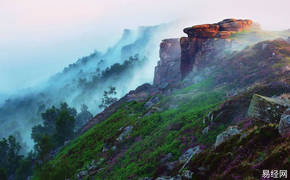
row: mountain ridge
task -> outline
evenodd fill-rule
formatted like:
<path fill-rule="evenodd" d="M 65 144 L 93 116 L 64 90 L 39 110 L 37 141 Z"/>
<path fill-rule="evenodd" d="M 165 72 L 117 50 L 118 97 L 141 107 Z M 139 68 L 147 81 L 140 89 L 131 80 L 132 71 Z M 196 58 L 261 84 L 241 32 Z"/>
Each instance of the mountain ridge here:
<path fill-rule="evenodd" d="M 93 118 L 80 132 L 78 137 L 62 148 L 54 158 L 37 171 L 32 179 L 84 179 L 88 178 L 101 179 L 177 180 L 186 179 L 261 179 L 262 169 L 284 169 L 289 167 L 290 139 L 286 132 L 289 127 L 287 117 L 289 106 L 290 81 L 289 76 L 290 45 L 287 41 L 289 34 L 282 32 L 284 39 L 266 40 L 270 33 L 258 30 L 243 31 L 235 27 L 236 32 L 228 36 L 215 37 L 216 31 L 211 32 L 208 38 L 197 36 L 182 38 L 163 40 L 160 46 L 160 60 L 155 68 L 154 85 L 144 84 L 131 91 L 118 101 Z M 279 102 L 286 98 L 284 105 L 269 102 L 270 97 L 273 99 L 278 98 Z M 250 110 L 254 105 L 258 112 L 253 117 Z M 270 122 L 264 122 L 262 117 L 275 118 Z M 240 20 L 228 19 L 221 22 L 240 22 Z M 263 99 L 255 98 L 257 93 Z M 202 25 L 197 28 L 211 27 Z M 232 30 L 230 26 L 224 26 Z"/>

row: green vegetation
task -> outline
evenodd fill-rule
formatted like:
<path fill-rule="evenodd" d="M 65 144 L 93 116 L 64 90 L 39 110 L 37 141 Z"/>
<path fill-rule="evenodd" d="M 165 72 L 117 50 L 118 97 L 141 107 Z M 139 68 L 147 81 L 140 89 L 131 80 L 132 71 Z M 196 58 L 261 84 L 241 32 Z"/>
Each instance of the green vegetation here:
<path fill-rule="evenodd" d="M 135 55 L 130 57 L 121 64 L 120 63 L 116 63 L 105 69 L 101 71 L 98 67 L 94 73 L 89 75 L 91 78 L 82 77 L 78 79 L 78 87 L 86 90 L 96 88 L 98 85 L 111 78 L 116 78 L 121 77 L 122 74 L 127 73 L 132 73 L 132 70 L 143 65 L 147 60 L 146 57 L 140 58 L 138 54 Z"/>
<path fill-rule="evenodd" d="M 93 116 L 88 110 L 88 107 L 84 104 L 82 104 L 81 108 L 81 112 L 76 116 L 75 127 L 76 131 L 77 130 L 82 127 L 90 120 L 94 117 Z"/>
<path fill-rule="evenodd" d="M 186 102 L 185 100 L 177 102 L 177 108 L 167 108 L 167 110 L 159 111 L 149 115 L 144 115 L 149 111 L 145 107 L 143 102 L 132 102 L 123 104 L 119 110 L 103 122 L 99 123 L 79 137 L 71 142 L 60 151 L 55 158 L 47 163 L 37 171 L 33 179 L 54 179 L 75 178 L 76 174 L 86 167 L 92 160 L 100 161 L 102 169 L 95 175 L 95 179 L 125 179 L 143 176 L 153 176 L 161 169 L 155 168 L 160 166 L 160 159 L 168 153 L 172 154 L 172 160 L 177 159 L 183 151 L 197 144 L 202 144 L 209 147 L 215 140 L 216 135 L 225 129 L 225 126 L 221 126 L 207 135 L 202 135 L 201 131 L 205 126 L 202 122 L 203 118 L 208 114 L 208 112 L 214 109 L 223 101 L 224 95 L 221 90 L 213 91 L 206 93 L 200 92 L 194 96 L 187 93 L 197 89 L 203 89 L 209 86 L 210 80 L 196 85 L 183 91 L 187 97 Z M 160 97 L 161 101 L 155 107 L 160 109 L 164 107 L 174 99 L 176 95 L 181 95 L 182 91 L 178 92 L 166 97 Z M 127 138 L 120 142 L 116 141 L 121 132 L 121 129 L 128 126 L 133 126 L 133 130 Z M 109 147 L 107 151 L 103 152 L 103 147 Z M 115 151 L 113 147 L 116 147 Z M 106 162 L 105 164 L 102 159 Z"/>
<path fill-rule="evenodd" d="M 111 86 L 108 91 L 104 91 L 104 94 L 102 98 L 102 102 L 99 106 L 99 108 L 104 109 L 108 107 L 110 105 L 116 102 L 118 99 L 114 97 L 111 97 L 117 94 L 116 89 L 116 88 Z"/>
<path fill-rule="evenodd" d="M 22 155 L 20 155 L 20 152 L 21 146 L 14 136 L 10 136 L 7 138 L 8 139 L 4 138 L 0 141 L 0 179 L 3 180 L 8 180 L 9 177 L 14 176 L 14 180 L 21 180 L 31 175 L 32 175 L 33 158 L 34 154 L 32 152 L 27 155 L 27 158 Z"/>
<path fill-rule="evenodd" d="M 76 109 L 68 107 L 67 103 L 61 103 L 59 109 L 53 106 L 45 111 L 45 112 L 41 114 L 43 121 L 43 125 L 38 125 L 32 128 L 32 132 L 31 137 L 35 141 L 35 145 L 36 151 L 43 157 L 40 159 L 44 160 L 46 155 L 54 148 L 58 147 L 63 145 L 65 141 L 70 140 L 74 135 L 74 128 L 75 118 L 77 114 Z"/>

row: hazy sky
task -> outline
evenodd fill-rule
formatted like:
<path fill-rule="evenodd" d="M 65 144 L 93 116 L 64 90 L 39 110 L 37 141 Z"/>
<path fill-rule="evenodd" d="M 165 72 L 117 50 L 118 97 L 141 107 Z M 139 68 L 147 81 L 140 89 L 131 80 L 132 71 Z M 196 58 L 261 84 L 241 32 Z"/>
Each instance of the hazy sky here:
<path fill-rule="evenodd" d="M 289 0 L 277 0 L 273 1 L 267 0 L 186 0 L 96 0 L 0 0 L 0 94 L 20 89 L 43 79 L 53 74 L 62 70 L 67 64 L 75 62 L 78 58 L 86 55 L 90 53 L 95 49 L 103 50 L 116 41 L 121 35 L 122 29 L 127 28 L 135 28 L 141 25 L 153 25 L 180 19 L 186 18 L 190 25 L 215 22 L 227 18 L 250 18 L 260 23 L 264 29 L 286 29 L 290 28 Z"/>

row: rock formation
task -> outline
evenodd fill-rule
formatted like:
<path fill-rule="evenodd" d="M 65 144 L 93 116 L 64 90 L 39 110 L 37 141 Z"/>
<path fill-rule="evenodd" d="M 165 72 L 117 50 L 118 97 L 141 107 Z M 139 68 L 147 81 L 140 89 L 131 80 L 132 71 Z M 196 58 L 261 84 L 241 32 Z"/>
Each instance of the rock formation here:
<path fill-rule="evenodd" d="M 214 24 L 209 24 L 199 25 L 187 28 L 184 29 L 184 32 L 191 38 L 203 38 L 207 39 L 212 38 L 220 38 L 225 39 L 230 37 L 232 33 L 239 32 L 249 29 L 253 23 L 251 20 L 242 20 L 230 19 L 226 19 L 222 21 Z"/>
<path fill-rule="evenodd" d="M 239 134 L 240 134 L 240 130 L 239 130 L 235 127 L 229 127 L 228 129 L 217 136 L 216 141 L 214 146 L 216 147 L 232 137 L 233 136 Z"/>
<path fill-rule="evenodd" d="M 250 106 L 248 112 L 248 114 L 250 117 L 257 118 L 263 121 L 270 123 L 279 123 L 281 116 L 285 110 L 286 110 L 289 105 L 285 100 L 278 98 L 272 98 L 266 97 L 256 94 L 254 94 L 252 98 Z"/>
<path fill-rule="evenodd" d="M 289 108 L 284 112 L 286 113 L 282 114 L 279 124 L 279 133 L 283 136 L 289 136 L 290 134 L 290 108 Z"/>
<path fill-rule="evenodd" d="M 199 25 L 187 28 L 184 29 L 184 32 L 189 36 L 180 38 L 181 52 L 181 59 L 180 70 L 182 79 L 186 77 L 187 74 L 193 70 L 197 70 L 208 65 L 213 59 L 217 59 L 224 51 L 227 47 L 231 47 L 232 41 L 230 38 L 232 34 L 246 30 L 250 29 L 253 23 L 251 20 L 242 20 L 230 19 L 226 19 L 218 23 Z"/>
<path fill-rule="evenodd" d="M 180 72 L 180 57 L 181 51 L 180 46 L 179 39 L 166 39 L 161 42 L 160 46 L 159 57 L 160 55 L 160 60 L 155 68 L 154 85 L 158 85 L 159 86 L 164 84 L 165 83 L 170 83 L 178 81 L 181 79 Z"/>

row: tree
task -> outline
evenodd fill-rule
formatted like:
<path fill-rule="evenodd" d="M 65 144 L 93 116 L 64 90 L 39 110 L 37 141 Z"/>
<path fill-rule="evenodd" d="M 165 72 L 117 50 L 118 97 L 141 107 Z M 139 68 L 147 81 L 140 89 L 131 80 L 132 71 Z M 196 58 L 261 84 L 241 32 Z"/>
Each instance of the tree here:
<path fill-rule="evenodd" d="M 6 138 L 3 138 L 0 142 L 0 156 L 1 154 L 0 161 L 0 177 L 2 176 L 4 180 L 5 175 L 6 176 L 8 177 L 13 174 L 14 174 L 19 165 L 20 162 L 23 158 L 24 157 L 20 155 L 19 152 L 21 148 L 20 143 L 15 140 L 17 139 L 13 136 L 9 136 L 6 140 Z"/>
<path fill-rule="evenodd" d="M 58 117 L 56 121 L 56 132 L 55 136 L 57 144 L 58 145 L 63 145 L 65 141 L 69 140 L 70 139 L 74 136 L 74 126 L 75 120 L 74 116 L 73 116 L 68 112 L 69 111 L 65 109 L 60 112 Z"/>
<path fill-rule="evenodd" d="M 77 113 L 76 109 L 74 108 L 69 107 L 67 103 L 65 102 L 64 102 L 60 104 L 60 108 L 59 111 L 67 111 L 71 116 L 76 117 Z"/>
<path fill-rule="evenodd" d="M 9 146 L 8 142 L 6 138 L 3 138 L 0 142 L 0 168 L 4 168 L 8 166 L 8 154 Z"/>
<path fill-rule="evenodd" d="M 43 127 L 45 128 L 41 130 L 43 130 L 46 131 L 42 133 L 49 134 L 53 134 L 55 131 L 55 122 L 58 116 L 59 110 L 54 106 L 52 106 L 52 107 L 48 109 L 43 113 L 41 114 L 43 121 Z"/>
<path fill-rule="evenodd" d="M 102 102 L 99 106 L 99 108 L 104 109 L 106 108 L 117 101 L 118 99 L 115 97 L 111 97 L 117 94 L 116 89 L 115 87 L 111 86 L 109 88 L 109 91 L 104 91 L 104 96 L 103 94 Z"/>
<path fill-rule="evenodd" d="M 81 128 L 84 125 L 90 120 L 94 117 L 93 116 L 88 110 L 88 108 L 84 103 L 81 107 L 81 112 L 76 116 L 75 127 L 77 129 Z"/>
<path fill-rule="evenodd" d="M 36 142 L 40 142 L 41 139 L 44 134 L 48 134 L 48 130 L 43 126 L 41 125 L 37 125 L 33 127 L 32 128 L 31 137 L 34 141 L 34 142 L 38 143 Z"/>
<path fill-rule="evenodd" d="M 51 136 L 45 135 L 41 136 L 41 137 L 40 141 L 35 144 L 35 150 L 37 151 L 38 155 L 38 156 L 42 162 L 45 162 L 49 153 L 53 148 L 54 147 L 51 139 Z"/>
<path fill-rule="evenodd" d="M 35 146 L 35 150 L 39 153 L 39 157 L 44 159 L 47 154 L 53 149 L 63 145 L 65 141 L 73 137 L 74 135 L 74 128 L 75 118 L 77 111 L 73 108 L 69 107 L 67 103 L 61 103 L 58 109 L 54 105 L 43 113 L 42 112 L 43 125 L 37 125 L 32 128 L 31 138 L 35 141 L 36 145 Z"/>
<path fill-rule="evenodd" d="M 23 157 L 19 155 L 19 150 L 20 152 L 21 147 L 20 143 L 15 140 L 17 139 L 13 136 L 9 136 L 8 139 L 9 148 L 8 151 L 8 161 L 10 166 L 9 167 L 9 174 L 13 172 L 15 172 L 15 171 L 17 168 L 19 164 L 19 162 L 22 158 Z"/>
<path fill-rule="evenodd" d="M 28 153 L 27 157 L 20 161 L 19 166 L 15 172 L 15 180 L 20 180 L 27 179 L 27 177 L 31 176 L 33 174 L 33 170 L 34 162 L 36 154 L 31 151 L 31 152 Z"/>

